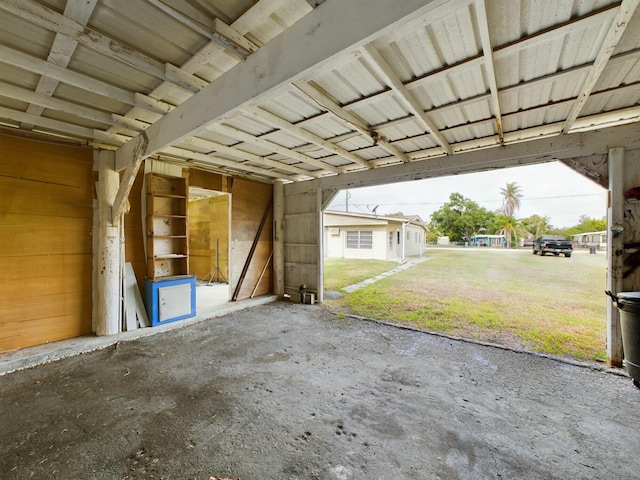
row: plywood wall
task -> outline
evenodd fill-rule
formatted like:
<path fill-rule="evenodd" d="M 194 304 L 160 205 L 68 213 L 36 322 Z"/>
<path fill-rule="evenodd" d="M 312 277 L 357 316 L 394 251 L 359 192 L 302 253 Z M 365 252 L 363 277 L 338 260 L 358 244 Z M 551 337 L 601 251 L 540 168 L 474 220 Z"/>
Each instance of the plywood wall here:
<path fill-rule="evenodd" d="M 92 150 L 59 145 L 0 135 L 0 263 L 2 267 L 0 278 L 0 352 L 12 350 L 91 333 L 92 295 L 92 241 L 93 193 Z"/>
<path fill-rule="evenodd" d="M 241 273 L 249 254 L 250 249 L 258 231 L 262 218 L 273 197 L 273 189 L 272 185 L 253 182 L 241 179 L 235 179 L 231 190 L 232 194 L 231 252 L 230 281 L 233 291 L 239 283 Z M 273 247 L 273 215 L 272 208 L 268 211 L 268 216 L 246 275 L 239 291 L 238 299 L 249 298 L 256 287 L 255 296 L 273 292 L 273 261 L 269 262 Z M 266 264 L 267 266 L 263 279 L 259 278 Z"/>

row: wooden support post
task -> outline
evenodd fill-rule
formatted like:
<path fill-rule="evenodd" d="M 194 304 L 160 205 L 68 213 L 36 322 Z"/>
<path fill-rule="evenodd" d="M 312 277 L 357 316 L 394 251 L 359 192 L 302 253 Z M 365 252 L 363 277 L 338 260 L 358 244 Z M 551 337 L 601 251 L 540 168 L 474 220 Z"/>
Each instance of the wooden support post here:
<path fill-rule="evenodd" d="M 317 302 L 322 303 L 324 299 L 324 251 L 323 212 L 323 188 L 317 188 L 316 199 L 316 237 L 317 273 Z"/>
<path fill-rule="evenodd" d="M 112 224 L 112 209 L 119 187 L 119 175 L 115 168 L 115 151 L 101 151 L 99 159 L 98 206 L 99 221 L 97 234 L 98 238 L 97 300 L 98 304 L 96 324 L 96 334 L 101 336 L 119 333 L 119 315 L 121 304 L 119 293 L 120 285 L 120 227 L 119 216 L 116 224 Z"/>
<path fill-rule="evenodd" d="M 285 283 L 284 253 L 284 183 L 281 181 L 275 181 L 273 189 L 273 203 L 274 207 L 273 218 L 273 248 L 274 270 L 274 293 L 283 299 L 285 291 L 284 287 Z"/>
<path fill-rule="evenodd" d="M 621 230 L 624 224 L 624 148 L 618 147 L 609 150 L 608 156 L 609 202 L 607 212 L 608 239 L 607 244 L 607 255 L 608 267 L 606 288 L 614 294 L 619 293 L 623 287 L 623 254 L 624 232 Z M 607 357 L 609 366 L 622 367 L 623 349 L 620 322 L 618 308 L 607 298 Z"/>

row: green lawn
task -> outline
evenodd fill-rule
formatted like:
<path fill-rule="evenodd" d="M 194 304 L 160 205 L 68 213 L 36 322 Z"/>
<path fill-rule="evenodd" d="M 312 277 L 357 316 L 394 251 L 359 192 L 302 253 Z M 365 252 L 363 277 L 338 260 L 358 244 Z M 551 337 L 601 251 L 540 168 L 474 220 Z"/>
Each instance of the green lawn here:
<path fill-rule="evenodd" d="M 606 356 L 606 313 L 605 278 L 606 260 L 603 252 L 593 255 L 578 252 L 570 258 L 532 255 L 529 251 L 512 251 L 471 248 L 454 250 L 432 248 L 425 254 L 430 260 L 344 296 L 341 300 L 327 302 L 328 307 L 337 312 L 349 312 L 367 317 L 408 324 L 428 330 L 583 360 L 604 360 Z M 398 264 L 390 262 L 368 263 L 345 260 L 325 262 L 325 289 L 338 289 L 392 268 Z"/>

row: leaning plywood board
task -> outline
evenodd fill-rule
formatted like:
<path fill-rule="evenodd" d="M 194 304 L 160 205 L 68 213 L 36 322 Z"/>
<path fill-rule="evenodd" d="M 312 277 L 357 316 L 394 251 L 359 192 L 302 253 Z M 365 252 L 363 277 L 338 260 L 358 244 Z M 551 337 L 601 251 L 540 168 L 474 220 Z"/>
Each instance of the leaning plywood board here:
<path fill-rule="evenodd" d="M 137 328 L 139 323 L 139 327 L 149 327 L 150 325 L 138 286 L 136 277 L 131 263 L 127 262 L 125 266 L 125 299 L 126 303 L 125 307 L 126 315 L 126 327 L 127 331 L 133 330 Z"/>

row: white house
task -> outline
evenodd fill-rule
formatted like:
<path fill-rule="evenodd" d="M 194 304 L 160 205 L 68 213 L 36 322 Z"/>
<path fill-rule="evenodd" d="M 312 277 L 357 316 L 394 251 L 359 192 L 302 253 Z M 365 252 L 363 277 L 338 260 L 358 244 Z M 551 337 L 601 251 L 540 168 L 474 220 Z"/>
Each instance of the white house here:
<path fill-rule="evenodd" d="M 577 234 L 572 236 L 572 239 L 575 247 L 588 248 L 592 247 L 601 248 L 606 248 L 607 244 L 607 231 L 599 231 L 597 232 L 589 232 Z"/>
<path fill-rule="evenodd" d="M 410 256 L 420 256 L 424 251 L 426 226 L 419 216 L 381 216 L 348 212 L 327 211 L 323 212 L 323 234 L 324 256 L 331 258 L 344 258 L 394 260 L 401 261 Z"/>

